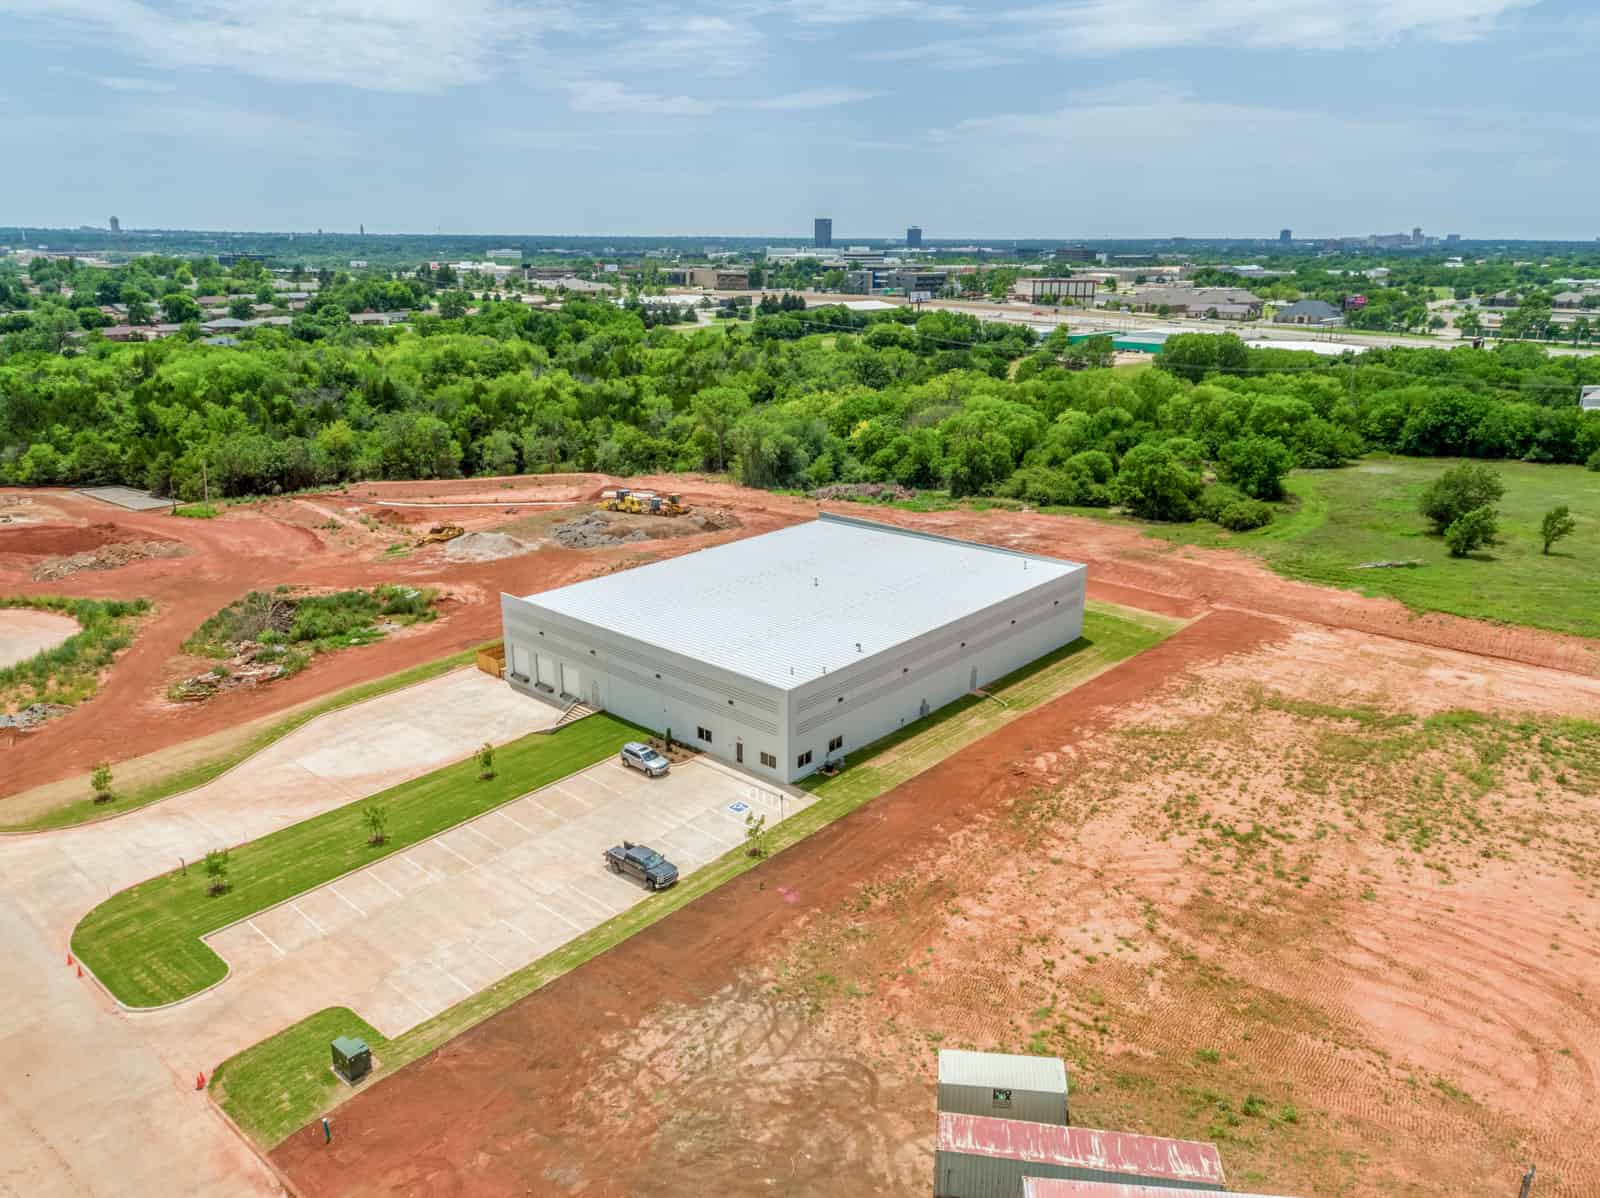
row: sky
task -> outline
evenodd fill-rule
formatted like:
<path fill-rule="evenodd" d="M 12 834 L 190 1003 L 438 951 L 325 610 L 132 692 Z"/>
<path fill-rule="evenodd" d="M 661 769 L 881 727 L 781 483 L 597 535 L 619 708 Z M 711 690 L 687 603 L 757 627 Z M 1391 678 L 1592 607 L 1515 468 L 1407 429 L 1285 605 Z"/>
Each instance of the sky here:
<path fill-rule="evenodd" d="M 188 0 L 0 0 L 0 225 L 104 225 L 112 213 L 131 228 L 551 234 L 808 235 L 813 216 L 832 216 L 837 241 L 893 236 L 918 223 L 929 238 L 1065 238 L 1347 235 L 1423 228 L 1473 237 L 1593 238 L 1600 234 L 1600 164 L 1591 73 L 1600 42 L 1600 7 L 1591 0 L 363 0 L 254 0 L 230 5 Z"/>

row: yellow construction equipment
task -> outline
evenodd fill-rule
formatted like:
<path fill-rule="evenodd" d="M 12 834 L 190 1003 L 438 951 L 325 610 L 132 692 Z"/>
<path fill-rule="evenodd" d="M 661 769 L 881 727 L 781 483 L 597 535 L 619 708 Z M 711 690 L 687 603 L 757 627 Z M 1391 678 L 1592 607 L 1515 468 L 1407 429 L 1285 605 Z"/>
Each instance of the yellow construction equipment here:
<path fill-rule="evenodd" d="M 450 524 L 440 524 L 434 526 L 416 542 L 418 546 L 434 543 L 440 543 L 452 540 L 463 535 L 465 530 L 461 526 Z"/>
<path fill-rule="evenodd" d="M 638 514 L 673 516 L 685 515 L 689 509 L 681 503 L 680 496 L 676 494 L 660 495 L 652 491 L 618 488 L 614 491 L 603 492 L 600 505 L 603 510 Z"/>

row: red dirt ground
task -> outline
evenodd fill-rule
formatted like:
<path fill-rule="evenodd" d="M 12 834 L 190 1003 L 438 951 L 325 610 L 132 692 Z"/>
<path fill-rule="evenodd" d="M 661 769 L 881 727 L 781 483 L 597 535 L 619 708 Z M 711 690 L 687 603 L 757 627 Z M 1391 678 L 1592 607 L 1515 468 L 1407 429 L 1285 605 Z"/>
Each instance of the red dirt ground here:
<path fill-rule="evenodd" d="M 724 1193 L 691 1181 L 692 1171 L 659 1175 L 655 1183 L 634 1172 L 648 1156 L 657 1107 L 640 1091 L 625 1123 L 608 1106 L 587 1108 L 581 1097 L 595 1081 L 595 1046 L 626 1040 L 644 1015 L 661 1003 L 699 1003 L 742 983 L 741 971 L 783 935 L 852 894 L 861 881 L 911 855 L 940 846 L 954 830 L 1035 785 L 1037 775 L 1019 762 L 1039 751 L 1088 736 L 1122 709 L 1194 668 L 1284 637 L 1289 630 L 1275 621 L 1236 612 L 1217 612 L 1199 620 L 1158 646 L 1004 728 L 582 967 L 338 1108 L 336 1141 L 330 1150 L 308 1130 L 295 1134 L 272 1157 L 307 1197 L 399 1193 L 490 1196 L 573 1192 L 597 1195 Z M 856 1162 L 819 1141 L 811 1145 L 805 1187 L 781 1192 L 829 1194 L 861 1193 Z M 809 1139 L 809 1131 L 793 1126 L 789 1142 Z M 862 1118 L 875 1114 L 876 1103 L 861 1102 Z"/>
<path fill-rule="evenodd" d="M 65 491 L 31 492 L 65 517 L 52 523 L 0 528 L 0 592 L 151 599 L 157 606 L 91 700 L 4 750 L 0 797 L 83 771 L 99 760 L 116 761 L 161 749 L 499 637 L 499 593 L 540 591 L 646 560 L 654 560 L 791 522 L 801 514 L 749 518 L 736 530 L 579 551 L 550 547 L 488 563 L 451 563 L 438 545 L 394 558 L 384 550 L 434 523 L 449 522 L 479 531 L 546 509 L 539 507 L 382 508 L 352 496 L 424 500 L 577 501 L 598 491 L 606 480 L 587 475 L 519 480 L 364 484 L 349 496 L 334 493 L 283 499 L 232 509 L 212 521 L 178 518 L 162 513 L 132 513 Z M 373 645 L 319 657 L 302 674 L 267 687 L 239 690 L 198 706 L 165 700 L 166 684 L 192 670 L 178 647 L 206 618 L 247 591 L 285 583 L 337 587 L 374 585 L 387 582 L 433 585 L 450 595 L 442 620 Z M 33 582 L 28 572 L 44 558 L 120 540 L 179 540 L 192 551 L 182 559 L 144 560 L 113 570 L 82 573 L 57 583 Z"/>

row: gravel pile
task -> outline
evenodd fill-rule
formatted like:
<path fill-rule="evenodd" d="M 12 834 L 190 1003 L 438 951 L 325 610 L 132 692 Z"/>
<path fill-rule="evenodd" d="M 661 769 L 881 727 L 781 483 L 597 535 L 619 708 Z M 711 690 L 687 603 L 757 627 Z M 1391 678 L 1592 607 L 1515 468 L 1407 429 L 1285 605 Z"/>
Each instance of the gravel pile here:
<path fill-rule="evenodd" d="M 445 559 L 452 562 L 480 562 L 496 560 L 528 552 L 530 545 L 508 534 L 492 532 L 469 532 L 446 543 L 443 552 Z"/>
<path fill-rule="evenodd" d="M 94 549 L 48 559 L 34 568 L 30 576 L 36 581 L 58 581 L 82 571 L 105 570 L 114 569 L 143 559 L 180 557 L 190 552 L 186 546 L 177 541 L 139 541 L 114 543 Z"/>
<path fill-rule="evenodd" d="M 556 525 L 551 530 L 551 535 L 563 547 L 578 549 L 601 547 L 649 540 L 648 534 L 641 528 L 613 524 L 598 513 L 590 512 Z"/>

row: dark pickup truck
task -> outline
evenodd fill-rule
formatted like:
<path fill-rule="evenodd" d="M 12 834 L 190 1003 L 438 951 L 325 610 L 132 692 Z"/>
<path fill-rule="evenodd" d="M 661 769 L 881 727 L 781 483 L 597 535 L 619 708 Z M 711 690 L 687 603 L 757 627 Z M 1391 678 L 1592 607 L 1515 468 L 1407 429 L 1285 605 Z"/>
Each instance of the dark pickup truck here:
<path fill-rule="evenodd" d="M 614 873 L 623 874 L 636 878 L 650 890 L 661 890 L 673 885 L 678 879 L 678 869 L 660 854 L 649 847 L 625 841 L 619 846 L 614 846 L 606 851 L 604 858 L 606 866 Z"/>

